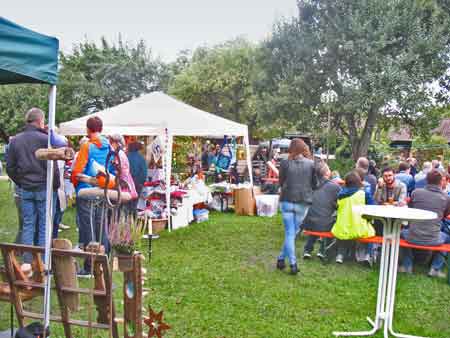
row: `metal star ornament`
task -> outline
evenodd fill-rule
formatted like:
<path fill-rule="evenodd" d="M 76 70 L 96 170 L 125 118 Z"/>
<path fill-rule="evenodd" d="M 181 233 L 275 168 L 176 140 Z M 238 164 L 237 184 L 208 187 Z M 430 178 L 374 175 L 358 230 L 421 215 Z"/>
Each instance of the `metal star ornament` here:
<path fill-rule="evenodd" d="M 156 337 L 161 338 L 163 337 L 165 331 L 171 328 L 169 325 L 163 322 L 163 310 L 158 313 L 154 312 L 150 306 L 149 308 L 149 318 L 145 319 L 144 323 L 149 327 L 148 338 Z"/>

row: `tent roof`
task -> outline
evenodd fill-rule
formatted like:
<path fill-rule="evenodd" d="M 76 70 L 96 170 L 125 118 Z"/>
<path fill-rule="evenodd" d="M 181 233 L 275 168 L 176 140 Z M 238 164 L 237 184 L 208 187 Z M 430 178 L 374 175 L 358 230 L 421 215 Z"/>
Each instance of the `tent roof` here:
<path fill-rule="evenodd" d="M 222 137 L 225 135 L 240 136 L 247 135 L 248 129 L 246 125 L 237 123 L 206 112 L 186 104 L 172 97 L 161 92 L 153 92 L 111 108 L 64 123 L 60 124 L 59 133 L 66 135 L 84 135 L 86 132 L 86 120 L 92 116 L 99 116 L 103 121 L 105 134 L 118 133 L 126 135 L 152 135 L 159 134 L 162 128 L 167 128 L 172 135 L 185 136 Z"/>
<path fill-rule="evenodd" d="M 59 43 L 56 38 L 43 35 L 18 25 L 0 16 L 0 84 L 27 83 L 43 83 L 56 84 L 57 80 L 58 53 Z"/>

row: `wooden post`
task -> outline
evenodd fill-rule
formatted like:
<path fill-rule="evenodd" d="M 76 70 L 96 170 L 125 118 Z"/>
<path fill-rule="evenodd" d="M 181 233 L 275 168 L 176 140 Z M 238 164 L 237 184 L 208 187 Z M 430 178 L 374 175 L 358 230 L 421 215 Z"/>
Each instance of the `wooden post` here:
<path fill-rule="evenodd" d="M 143 319 L 142 310 L 142 261 L 143 257 L 139 252 L 129 257 L 133 262 L 133 270 L 124 272 L 124 283 L 123 287 L 124 299 L 124 338 L 143 338 L 143 330 L 142 323 Z"/>
<path fill-rule="evenodd" d="M 70 256 L 53 256 L 54 263 L 54 275 L 57 293 L 61 314 L 61 318 L 66 338 L 73 338 L 70 323 L 70 311 L 77 311 L 79 304 L 79 293 L 67 293 L 61 290 L 64 287 L 78 288 L 77 272 L 74 258 Z M 53 247 L 59 249 L 72 250 L 72 243 L 66 239 L 53 239 Z"/>

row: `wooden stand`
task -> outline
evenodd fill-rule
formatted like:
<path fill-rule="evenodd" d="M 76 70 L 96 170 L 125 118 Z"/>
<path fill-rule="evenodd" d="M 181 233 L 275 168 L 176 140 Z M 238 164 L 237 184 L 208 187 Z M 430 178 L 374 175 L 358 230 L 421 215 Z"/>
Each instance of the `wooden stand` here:
<path fill-rule="evenodd" d="M 113 338 L 119 338 L 111 287 L 111 277 L 107 256 L 102 252 L 102 248 L 98 244 L 87 248 L 87 252 L 67 250 L 72 247 L 70 241 L 62 239 L 53 241 L 54 246 L 52 250 L 53 270 L 55 281 L 55 287 L 58 297 L 60 315 L 51 315 L 50 320 L 56 322 L 63 323 L 65 338 L 75 338 L 70 327 L 74 325 L 88 328 L 110 330 Z M 10 290 L 9 299 L 15 307 L 20 327 L 24 327 L 24 318 L 43 319 L 43 314 L 35 312 L 26 311 L 23 306 L 23 302 L 37 295 L 42 295 L 45 287 L 41 257 L 44 252 L 44 248 L 24 245 L 1 243 L 0 248 L 5 262 L 6 274 Z M 120 270 L 124 276 L 123 292 L 124 306 L 124 338 L 143 338 L 143 325 L 142 298 L 143 293 L 142 284 L 143 280 L 142 271 L 143 255 L 137 252 L 131 255 L 119 257 L 124 264 L 119 264 Z M 75 258 L 88 259 L 93 260 L 94 289 L 84 288 L 79 288 L 76 273 Z M 93 297 L 97 312 L 96 321 L 76 320 L 70 318 L 71 314 L 79 309 L 79 294 L 89 295 Z M 33 279 L 30 280 L 21 275 L 16 256 L 26 252 L 32 253 L 36 262 Z"/>
<path fill-rule="evenodd" d="M 112 301 L 111 278 L 108 262 L 108 258 L 105 254 L 74 251 L 54 248 L 52 252 L 52 258 L 55 262 L 53 269 L 55 280 L 55 287 L 58 297 L 60 315 L 51 315 L 49 320 L 62 323 L 66 338 L 74 338 L 71 327 L 73 325 L 89 328 L 110 330 L 113 338 L 119 338 L 117 324 L 113 319 L 115 315 L 114 301 Z M 44 254 L 44 248 L 40 247 L 12 244 L 2 242 L 0 246 L 5 264 L 7 277 L 11 293 L 11 301 L 15 307 L 20 327 L 24 327 L 24 318 L 43 320 L 44 315 L 41 313 L 24 310 L 23 303 L 26 299 L 23 295 L 23 291 L 42 294 L 45 287 L 45 282 L 44 278 L 30 280 L 24 280 L 17 276 L 15 265 L 16 260 L 15 256 L 27 252 L 32 253 L 34 257 L 39 257 Z M 94 267 L 95 286 L 94 290 L 77 287 L 73 278 L 73 258 L 91 259 L 95 256 Z M 103 312 L 98 311 L 98 320 L 95 322 L 71 319 L 70 315 L 71 309 L 77 305 L 77 298 L 78 294 L 93 295 L 97 308 L 103 307 Z M 60 242 L 61 246 L 67 246 L 67 242 Z M 101 305 L 110 303 L 110 307 Z"/>
<path fill-rule="evenodd" d="M 136 253 L 128 256 L 121 256 L 117 259 L 122 260 L 123 265 L 119 263 L 119 270 L 124 273 L 124 282 L 123 286 L 124 302 L 124 338 L 143 338 L 142 334 L 143 330 L 142 325 L 143 318 L 142 309 L 142 263 L 143 257 L 140 253 Z M 125 260 L 130 261 L 125 265 Z"/>

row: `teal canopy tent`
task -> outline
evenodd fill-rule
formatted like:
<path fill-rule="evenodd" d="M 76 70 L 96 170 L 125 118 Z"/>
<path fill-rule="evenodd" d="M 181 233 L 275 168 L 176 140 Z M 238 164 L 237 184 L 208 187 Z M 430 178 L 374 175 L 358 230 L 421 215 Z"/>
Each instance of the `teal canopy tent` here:
<path fill-rule="evenodd" d="M 49 92 L 49 109 L 48 118 L 49 140 L 48 145 L 50 148 L 50 135 L 54 128 L 55 124 L 56 86 L 58 71 L 58 55 L 59 43 L 56 38 L 46 36 L 20 26 L 10 21 L 0 17 L 0 84 L 37 83 L 46 83 L 50 85 Z M 51 269 L 51 260 L 50 251 L 53 220 L 52 210 L 53 182 L 53 161 L 47 161 L 47 184 L 46 215 L 46 234 L 44 267 L 47 277 L 44 298 L 44 327 L 47 332 L 49 326 L 50 312 L 50 296 L 51 276 L 49 272 Z"/>
<path fill-rule="evenodd" d="M 46 83 L 54 85 L 57 81 L 58 63 L 58 52 L 59 46 L 58 39 L 41 34 L 20 26 L 10 21 L 0 17 L 0 84 L 25 83 Z"/>

